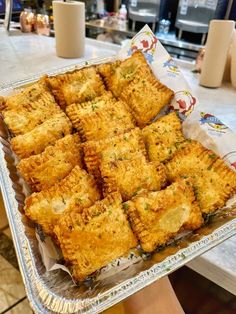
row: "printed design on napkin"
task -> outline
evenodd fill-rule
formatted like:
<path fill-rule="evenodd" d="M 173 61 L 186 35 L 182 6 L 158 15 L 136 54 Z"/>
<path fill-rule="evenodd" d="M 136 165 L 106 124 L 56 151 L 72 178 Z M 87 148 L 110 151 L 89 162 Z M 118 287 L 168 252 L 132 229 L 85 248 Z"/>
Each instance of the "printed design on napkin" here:
<path fill-rule="evenodd" d="M 179 115 L 179 117 L 183 120 L 192 112 L 196 103 L 196 98 L 188 90 L 184 90 L 182 91 L 178 91 L 175 93 L 175 97 L 173 102 L 171 103 L 170 108 L 172 110 L 178 111 Z"/>
<path fill-rule="evenodd" d="M 130 48 L 127 52 L 128 57 L 129 56 L 132 55 L 135 51 L 140 50 L 143 52 L 148 63 L 152 63 L 154 59 L 154 54 L 156 49 L 156 45 L 158 41 L 157 37 L 150 31 L 142 31 L 144 32 L 139 32 L 131 41 Z"/>
<path fill-rule="evenodd" d="M 170 76 L 174 77 L 179 75 L 180 74 L 180 70 L 179 69 L 175 63 L 172 57 L 170 55 L 167 60 L 163 63 L 163 67 L 166 68 L 167 72 L 169 75 Z"/>
<path fill-rule="evenodd" d="M 212 128 L 216 131 L 220 131 L 219 132 L 228 128 L 227 126 L 226 126 L 216 117 L 215 116 L 208 113 L 201 112 L 200 115 L 201 116 L 200 120 L 200 124 L 204 125 L 205 124 L 206 124 Z"/>
<path fill-rule="evenodd" d="M 231 151 L 233 152 L 230 152 L 224 156 L 223 157 L 222 159 L 236 171 L 236 151 Z"/>

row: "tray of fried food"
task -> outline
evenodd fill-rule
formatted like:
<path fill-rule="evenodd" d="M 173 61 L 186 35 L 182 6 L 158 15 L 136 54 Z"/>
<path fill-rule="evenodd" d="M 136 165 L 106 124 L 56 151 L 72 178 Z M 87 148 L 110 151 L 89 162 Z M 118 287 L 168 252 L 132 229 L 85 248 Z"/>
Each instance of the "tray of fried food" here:
<path fill-rule="evenodd" d="M 150 253 L 167 244 L 184 230 L 194 230 L 202 226 L 206 214 L 213 213 L 224 206 L 226 202 L 236 191 L 236 175 L 220 158 L 197 142 L 185 139 L 180 121 L 176 113 L 172 112 L 156 119 L 161 110 L 170 103 L 173 97 L 173 91 L 161 83 L 153 74 L 142 53 L 138 50 L 129 59 L 84 68 L 60 75 L 44 77 L 18 94 L 1 99 L 1 107 L 3 118 L 12 135 L 11 146 L 18 159 L 17 169 L 33 193 L 26 198 L 24 209 L 26 216 L 41 227 L 45 234 L 51 236 L 60 247 L 66 264 L 76 281 L 84 280 L 114 260 L 127 255 L 130 250 L 135 247 L 142 251 Z"/>

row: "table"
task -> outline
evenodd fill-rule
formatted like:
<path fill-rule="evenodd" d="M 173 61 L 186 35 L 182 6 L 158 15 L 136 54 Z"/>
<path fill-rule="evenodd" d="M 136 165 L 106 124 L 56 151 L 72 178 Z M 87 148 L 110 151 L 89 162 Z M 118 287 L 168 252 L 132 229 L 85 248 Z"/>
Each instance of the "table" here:
<path fill-rule="evenodd" d="M 55 43 L 54 38 L 48 37 L 38 36 L 34 34 L 23 34 L 15 30 L 8 36 L 3 29 L 0 28 L 0 86 L 12 80 L 20 79 L 34 74 L 37 72 L 45 72 L 79 62 L 86 59 L 108 56 L 115 54 L 121 47 L 113 44 L 100 42 L 92 39 L 86 39 L 86 52 L 84 58 L 76 59 L 64 59 L 56 57 L 55 52 Z M 203 255 L 196 258 L 187 265 L 194 270 L 232 293 L 236 295 L 236 287 L 235 283 L 236 277 L 236 236 L 219 245 Z M 222 88 L 216 89 L 209 89 L 198 86 L 198 75 L 191 72 L 193 64 L 181 61 L 177 61 L 192 89 L 196 92 L 199 97 L 200 103 L 199 107 L 202 111 L 207 107 L 209 111 L 217 116 L 230 127 L 236 131 L 236 91 L 229 84 L 225 84 Z"/>

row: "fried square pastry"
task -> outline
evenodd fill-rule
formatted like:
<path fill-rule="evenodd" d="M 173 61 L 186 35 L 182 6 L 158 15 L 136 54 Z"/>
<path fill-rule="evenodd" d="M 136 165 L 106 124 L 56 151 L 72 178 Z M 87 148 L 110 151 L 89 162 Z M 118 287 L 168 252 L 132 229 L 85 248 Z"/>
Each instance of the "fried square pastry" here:
<path fill-rule="evenodd" d="M 141 131 L 137 128 L 126 133 L 110 138 L 100 141 L 89 141 L 82 144 L 83 149 L 84 153 L 84 159 L 88 172 L 92 174 L 97 178 L 100 178 L 100 174 L 99 167 L 101 159 L 105 162 L 109 162 L 119 160 L 129 160 L 133 158 L 137 154 L 142 154 L 146 157 L 146 151 L 145 146 L 143 140 L 141 136 Z"/>
<path fill-rule="evenodd" d="M 32 105 L 34 103 L 40 100 L 45 93 L 49 93 L 49 91 L 44 81 L 43 80 L 39 80 L 39 81 L 33 84 L 26 88 L 22 91 L 14 95 L 10 96 L 4 98 L 4 101 L 1 102 L 1 110 L 18 110 L 22 108 L 27 108 L 29 109 Z M 49 95 L 47 96 L 50 97 Z"/>
<path fill-rule="evenodd" d="M 151 161 L 157 161 L 164 162 L 172 157 L 174 152 L 178 149 L 180 143 L 186 140 L 185 139 L 182 132 L 181 123 L 176 113 L 172 112 L 162 117 L 148 126 L 142 129 L 142 133 L 148 153 L 149 159 Z"/>
<path fill-rule="evenodd" d="M 146 70 L 147 72 L 151 72 L 151 70 L 147 63 L 145 58 L 141 51 L 135 51 L 132 56 L 123 61 L 116 61 L 112 63 L 101 64 L 97 67 L 100 74 L 104 79 L 106 85 L 109 90 L 111 90 L 116 97 L 119 97 L 125 87 L 128 86 L 131 81 L 136 77 L 138 72 L 141 68 Z"/>
<path fill-rule="evenodd" d="M 159 246 L 163 246 L 181 230 L 186 229 L 193 230 L 199 228 L 203 223 L 201 211 L 195 199 L 193 188 L 190 180 L 180 179 L 165 189 L 158 192 L 147 192 L 134 198 L 130 201 L 123 204 L 128 214 L 132 229 L 139 240 L 141 244 L 142 249 L 147 252 L 152 252 Z"/>
<path fill-rule="evenodd" d="M 59 75 L 52 77 L 47 77 L 46 80 L 49 85 L 51 90 L 60 106 L 64 109 L 67 106 L 74 103 L 80 103 L 88 101 L 100 95 L 102 95 L 105 90 L 105 87 L 101 78 L 97 72 L 95 67 L 87 67 L 73 72 Z"/>
<path fill-rule="evenodd" d="M 108 91 L 109 92 L 106 92 L 102 95 L 97 97 L 90 101 L 82 103 L 75 103 L 71 105 L 69 105 L 66 109 L 66 113 L 70 119 L 73 125 L 76 129 L 80 129 L 81 125 L 79 117 L 82 114 L 86 114 L 84 113 L 90 114 L 94 112 L 103 108 L 105 107 L 108 102 L 114 102 L 114 99 L 112 93 Z"/>
<path fill-rule="evenodd" d="M 78 134 L 70 134 L 56 141 L 54 146 L 49 146 L 40 154 L 32 156 L 31 157 L 22 159 L 17 166 L 17 168 L 33 192 L 44 190 L 42 189 L 48 189 L 48 188 L 68 175 L 75 166 L 78 165 L 82 168 L 82 154 L 80 144 L 80 140 Z"/>
<path fill-rule="evenodd" d="M 138 125 L 138 126 L 143 127 L 156 117 L 156 116 L 165 105 L 169 104 L 174 94 L 172 90 L 167 87 L 157 80 L 153 74 L 148 72 L 144 69 L 142 69 L 132 82 L 124 88 L 120 96 L 125 102 L 127 102 Z"/>
<path fill-rule="evenodd" d="M 72 126 L 70 121 L 66 115 L 62 111 L 62 113 L 54 115 L 52 118 L 47 120 L 41 124 L 36 127 L 31 131 L 22 135 L 18 135 L 11 140 L 12 149 L 20 159 L 30 157 L 30 156 L 42 153 L 46 147 L 50 145 L 54 145 L 57 140 L 72 132 Z"/>
<path fill-rule="evenodd" d="M 2 112 L 4 119 L 4 121 L 8 127 L 13 133 L 15 135 L 19 135 L 24 134 L 31 131 L 37 126 L 41 124 L 55 115 L 61 113 L 62 111 L 61 109 L 56 103 L 53 96 L 48 92 L 44 92 L 38 100 L 33 101 L 29 104 L 26 103 L 22 106 L 16 106 L 12 109 L 7 109 Z M 10 96 L 13 97 L 18 97 L 14 96 Z"/>
<path fill-rule="evenodd" d="M 165 166 L 158 162 L 148 162 L 144 156 L 141 153 L 140 155 L 130 160 L 121 160 L 113 161 L 108 163 L 102 161 L 100 166 L 100 170 L 103 183 L 103 192 L 105 196 L 114 191 L 117 191 L 121 194 L 123 201 L 127 201 L 136 195 L 143 190 L 154 191 L 158 191 L 165 185 L 166 181 L 166 177 Z"/>
<path fill-rule="evenodd" d="M 117 193 L 113 193 L 106 198 L 97 202 L 92 206 L 81 211 L 80 209 L 72 211 L 67 215 L 63 216 L 54 230 L 58 239 L 64 258 L 71 269 L 73 278 L 77 281 L 81 281 L 85 279 L 96 271 L 105 266 L 117 258 L 127 253 L 137 245 L 137 241 L 131 229 L 126 216 L 122 208 L 122 201 L 121 196 Z"/>
<path fill-rule="evenodd" d="M 194 181 L 195 193 L 202 212 L 206 214 L 211 213 L 224 206 L 226 202 L 236 191 L 236 173 L 232 170 L 212 151 L 207 149 L 197 142 L 194 141 L 182 149 L 178 150 L 174 155 L 173 159 L 166 164 L 168 177 L 172 181 L 173 181 L 180 177 L 192 177 Z"/>
<path fill-rule="evenodd" d="M 94 178 L 78 166 L 76 166 L 65 178 L 48 189 L 38 193 L 34 193 L 27 198 L 26 198 L 24 210 L 27 217 L 28 217 L 33 221 L 41 225 L 45 233 L 54 237 L 53 228 L 67 208 L 69 208 L 72 203 L 74 205 L 79 204 L 82 208 L 91 206 L 94 202 L 100 199 L 100 192 L 95 182 Z"/>
<path fill-rule="evenodd" d="M 113 99 L 106 100 L 101 100 L 96 103 L 87 104 L 83 107 L 73 105 L 66 111 L 73 124 L 77 129 L 83 141 L 100 140 L 120 134 L 130 130 L 134 128 L 135 126 L 134 120 L 130 112 L 128 106 L 124 102 Z"/>
<path fill-rule="evenodd" d="M 169 181 L 173 181 L 180 177 L 186 177 L 193 176 L 200 172 L 205 171 L 210 168 L 214 161 L 217 157 L 213 152 L 209 151 L 198 142 L 196 141 L 189 141 L 182 150 L 181 148 L 175 152 L 172 159 L 166 164 Z"/>

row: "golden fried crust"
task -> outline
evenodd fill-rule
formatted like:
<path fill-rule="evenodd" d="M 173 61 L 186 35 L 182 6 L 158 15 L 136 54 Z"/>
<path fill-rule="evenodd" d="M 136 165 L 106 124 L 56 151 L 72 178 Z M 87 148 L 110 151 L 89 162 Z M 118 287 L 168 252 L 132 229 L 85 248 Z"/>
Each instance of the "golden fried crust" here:
<path fill-rule="evenodd" d="M 103 100 L 94 105 L 88 106 L 84 108 L 73 108 L 72 112 L 67 111 L 67 113 L 79 132 L 81 137 L 83 141 L 95 140 L 99 140 L 103 139 L 126 132 L 135 127 L 134 121 L 129 109 L 125 103 L 121 101 L 117 101 L 114 99 L 110 99 L 107 101 Z"/>
<path fill-rule="evenodd" d="M 82 144 L 83 149 L 84 153 L 84 159 L 88 172 L 92 174 L 97 178 L 101 177 L 100 176 L 99 166 L 102 159 L 107 162 L 126 159 L 129 160 L 135 156 L 135 155 L 140 153 L 146 156 L 146 152 L 145 147 L 143 140 L 141 136 L 141 131 L 137 128 L 129 132 L 110 138 L 106 139 L 102 141 L 90 141 Z"/>
<path fill-rule="evenodd" d="M 30 187 L 32 191 L 40 191 L 48 188 L 68 175 L 75 166 L 78 165 L 82 168 L 82 154 L 80 144 L 80 140 L 77 133 L 72 135 L 70 134 L 56 141 L 54 146 L 47 147 L 43 153 L 26 158 L 21 160 L 17 167 L 23 177 Z"/>
<path fill-rule="evenodd" d="M 18 135 L 11 140 L 12 149 L 20 159 L 30 157 L 30 156 L 42 153 L 46 147 L 50 145 L 54 145 L 56 141 L 66 135 L 71 133 L 72 129 L 72 125 L 67 117 L 64 113 L 54 115 L 51 119 L 47 120 L 38 126 L 31 131 L 22 135 Z"/>
<path fill-rule="evenodd" d="M 98 66 L 98 71 L 104 79 L 105 83 L 109 90 L 111 90 L 116 97 L 119 97 L 123 90 L 137 75 L 137 73 L 141 68 L 146 70 L 147 72 L 151 72 L 151 71 L 141 51 L 136 51 L 132 56 L 127 59 L 123 61 L 116 61 L 113 63 L 107 64 L 103 64 Z"/>
<path fill-rule="evenodd" d="M 157 192 L 150 192 L 136 197 L 123 205 L 127 212 L 133 230 L 137 237 L 140 241 L 142 249 L 147 252 L 151 252 L 157 248 L 155 247 L 164 245 L 179 232 L 181 228 L 184 228 L 193 230 L 198 228 L 202 225 L 203 221 L 200 209 L 195 199 L 191 181 L 182 179 L 169 186 L 164 190 Z"/>
<path fill-rule="evenodd" d="M 165 166 L 157 162 L 148 162 L 144 156 L 140 154 L 141 155 L 129 160 L 125 160 L 115 161 L 108 163 L 102 161 L 100 167 L 101 176 L 103 181 L 103 186 L 104 196 L 114 191 L 118 191 L 121 195 L 124 202 L 130 199 L 138 193 L 143 190 L 153 191 L 157 191 L 161 189 L 166 183 L 166 179 Z"/>
<path fill-rule="evenodd" d="M 81 210 L 76 211 L 76 209 L 69 214 L 63 216 L 54 230 L 57 236 L 64 258 L 70 266 L 74 280 L 81 281 L 93 273 L 122 255 L 126 254 L 129 250 L 137 245 L 136 239 L 130 227 L 127 219 L 122 207 L 122 201 L 121 196 L 117 193 L 113 193 L 103 200 L 96 202 L 93 206 L 86 208 L 81 212 Z"/>
<path fill-rule="evenodd" d="M 54 236 L 53 229 L 64 211 L 69 207 L 71 203 L 75 204 L 79 204 L 82 208 L 90 206 L 96 201 L 100 199 L 100 193 L 96 185 L 94 178 L 78 166 L 76 166 L 70 173 L 68 176 L 48 189 L 38 193 L 34 193 L 25 200 L 25 215 L 35 222 L 41 225 L 45 233 Z"/>
<path fill-rule="evenodd" d="M 60 105 L 64 110 L 66 106 L 75 103 L 80 103 L 88 101 L 102 94 L 105 90 L 103 83 L 101 78 L 97 72 L 95 67 L 88 67 L 73 72 L 55 76 L 47 78 L 46 80 L 50 87 L 56 99 Z"/>
<path fill-rule="evenodd" d="M 5 98 L 2 96 L 0 96 L 0 111 L 1 111 L 5 108 L 6 104 L 6 98 Z"/>
<path fill-rule="evenodd" d="M 90 101 L 82 103 L 77 103 L 70 105 L 66 108 L 66 113 L 70 119 L 73 125 L 76 129 L 80 129 L 81 128 L 80 117 L 82 115 L 94 113 L 96 111 L 104 108 L 109 101 L 114 102 L 114 100 L 113 96 L 111 92 L 106 92 L 101 96 L 99 96 Z"/>
<path fill-rule="evenodd" d="M 218 157 L 215 162 L 206 170 L 200 173 L 195 176 L 195 192 L 198 201 L 203 213 L 211 213 L 223 207 L 228 199 L 236 192 L 236 173 L 232 170 Z"/>
<path fill-rule="evenodd" d="M 16 135 L 24 134 L 31 131 L 37 126 L 49 119 L 53 116 L 62 112 L 60 108 L 56 103 L 53 96 L 48 92 L 44 92 L 38 100 L 32 101 L 32 103 L 21 107 L 17 107 L 12 109 L 7 109 L 3 111 L 4 122 L 5 122 L 10 130 Z"/>
<path fill-rule="evenodd" d="M 203 213 L 211 213 L 225 205 L 226 202 L 236 190 L 236 173 L 232 170 L 213 152 L 205 148 L 199 142 L 192 142 L 183 149 L 176 152 L 172 160 L 166 164 L 168 177 L 172 181 L 180 177 L 191 177 L 194 179 L 195 193 L 201 209 Z"/>
<path fill-rule="evenodd" d="M 174 152 L 178 149 L 180 143 L 184 141 L 185 139 L 182 132 L 181 123 L 176 113 L 173 112 L 159 119 L 155 122 L 148 126 L 142 129 L 142 132 L 150 161 L 158 161 L 163 162 L 168 160 L 172 157 Z"/>
<path fill-rule="evenodd" d="M 195 141 L 190 141 L 192 142 L 187 143 L 183 149 L 180 149 L 175 152 L 172 159 L 166 164 L 168 177 L 170 181 L 174 181 L 176 179 L 180 177 L 186 177 L 193 176 L 200 172 L 200 171 L 204 171 L 208 169 L 212 164 L 217 156 L 212 152 L 203 147 L 199 142 Z"/>
<path fill-rule="evenodd" d="M 40 100 L 44 94 L 49 92 L 47 87 L 44 81 L 43 80 L 39 80 L 38 82 L 31 85 L 19 93 L 16 94 L 5 98 L 3 103 L 2 101 L 2 104 L 1 109 L 4 110 L 19 110 L 23 108 L 27 109 L 31 108 L 32 104 Z"/>
<path fill-rule="evenodd" d="M 156 79 L 154 75 L 150 73 L 143 69 L 141 69 L 138 74 L 132 82 L 125 88 L 121 94 L 121 99 L 127 102 L 131 109 L 134 117 L 137 123 L 141 127 L 143 127 L 151 121 L 160 111 L 165 105 L 169 104 L 174 94 L 172 90 L 171 90 Z"/>

